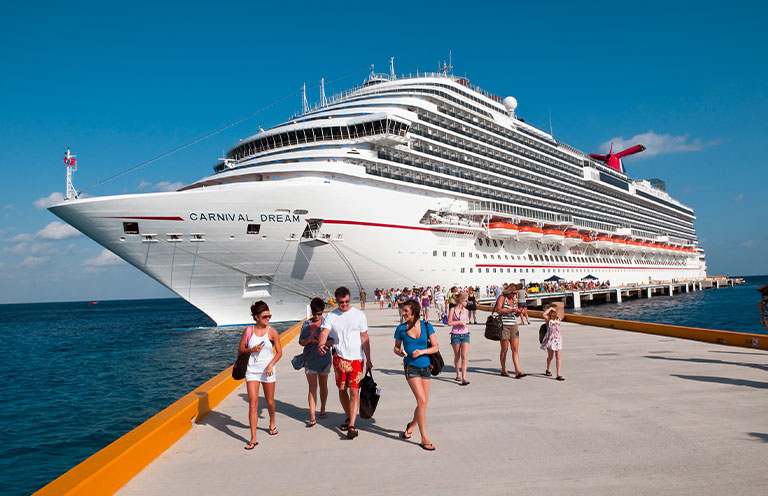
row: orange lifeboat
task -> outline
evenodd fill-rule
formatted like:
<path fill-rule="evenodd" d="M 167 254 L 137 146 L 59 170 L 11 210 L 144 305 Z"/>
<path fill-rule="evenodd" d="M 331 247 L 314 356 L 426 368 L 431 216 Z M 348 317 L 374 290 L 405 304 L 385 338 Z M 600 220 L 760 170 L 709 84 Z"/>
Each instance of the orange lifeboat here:
<path fill-rule="evenodd" d="M 598 236 L 596 240 L 596 246 L 599 248 L 609 248 L 613 247 L 613 243 L 610 237 L 608 236 Z"/>
<path fill-rule="evenodd" d="M 517 225 L 511 223 L 496 221 L 494 222 L 490 222 L 488 226 L 489 235 L 493 238 L 510 239 L 514 238 L 517 236 L 519 229 Z"/>
<path fill-rule="evenodd" d="M 541 240 L 543 236 L 543 230 L 535 226 L 520 226 L 518 235 L 518 239 L 523 240 Z"/>
<path fill-rule="evenodd" d="M 562 242 L 565 247 L 575 246 L 583 242 L 582 235 L 575 231 L 566 231 Z"/>
<path fill-rule="evenodd" d="M 565 232 L 560 230 L 554 229 L 543 229 L 543 239 L 544 241 L 561 243 L 565 238 Z"/>

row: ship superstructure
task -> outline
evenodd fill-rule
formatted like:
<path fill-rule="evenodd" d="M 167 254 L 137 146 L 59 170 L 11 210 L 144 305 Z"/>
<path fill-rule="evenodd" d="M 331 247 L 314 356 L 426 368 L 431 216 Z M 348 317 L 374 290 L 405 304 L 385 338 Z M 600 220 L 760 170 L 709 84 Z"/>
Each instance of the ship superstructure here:
<path fill-rule="evenodd" d="M 522 280 L 541 281 L 554 274 L 571 281 L 590 275 L 616 284 L 705 278 L 704 253 L 697 243 L 693 210 L 673 198 L 657 183 L 630 179 L 620 168 L 610 167 L 516 117 L 516 99 L 503 99 L 445 71 L 395 77 L 394 72 L 370 75 L 362 85 L 328 99 L 281 124 L 238 142 L 214 168 L 214 173 L 175 192 L 72 199 L 51 208 L 54 213 L 204 311 L 220 325 L 247 323 L 252 301 L 264 298 L 279 321 L 303 317 L 310 296 L 329 296 L 339 284 L 351 289 L 413 285 L 485 285 Z"/>

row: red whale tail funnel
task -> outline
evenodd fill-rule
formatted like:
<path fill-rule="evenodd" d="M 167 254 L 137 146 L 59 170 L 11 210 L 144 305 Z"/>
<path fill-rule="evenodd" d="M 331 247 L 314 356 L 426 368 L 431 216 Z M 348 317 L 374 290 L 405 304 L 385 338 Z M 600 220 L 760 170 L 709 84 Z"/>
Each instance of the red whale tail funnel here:
<path fill-rule="evenodd" d="M 608 154 L 589 154 L 590 157 L 594 159 L 602 162 L 620 172 L 624 172 L 623 163 L 622 165 L 621 159 L 626 156 L 632 155 L 644 151 L 646 147 L 639 144 L 614 154 L 612 151 L 612 145 Z"/>

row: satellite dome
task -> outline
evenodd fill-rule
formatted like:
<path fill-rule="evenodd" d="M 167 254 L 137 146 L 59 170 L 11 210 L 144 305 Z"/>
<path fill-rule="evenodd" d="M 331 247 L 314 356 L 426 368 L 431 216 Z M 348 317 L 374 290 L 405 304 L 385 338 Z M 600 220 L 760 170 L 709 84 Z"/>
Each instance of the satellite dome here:
<path fill-rule="evenodd" d="M 503 102 L 504 107 L 510 112 L 514 112 L 518 104 L 517 100 L 513 97 L 511 96 L 507 96 L 509 97 L 504 98 L 502 104 Z"/>

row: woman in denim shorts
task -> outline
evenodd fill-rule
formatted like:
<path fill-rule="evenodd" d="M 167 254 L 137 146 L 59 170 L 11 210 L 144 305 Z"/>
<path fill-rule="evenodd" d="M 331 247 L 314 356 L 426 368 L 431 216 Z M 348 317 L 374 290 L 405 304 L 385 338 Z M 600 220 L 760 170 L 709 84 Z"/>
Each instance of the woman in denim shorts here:
<path fill-rule="evenodd" d="M 410 439 L 415 426 L 418 425 L 421 438 L 420 446 L 424 449 L 430 451 L 436 450 L 434 446 L 429 440 L 426 431 L 426 410 L 430 387 L 430 361 L 427 355 L 438 352 L 438 345 L 432 325 L 419 319 L 421 310 L 418 302 L 414 300 L 407 300 L 403 306 L 403 317 L 406 321 L 397 327 L 394 337 L 395 338 L 394 353 L 403 358 L 405 377 L 417 401 L 412 420 L 407 425 L 405 431 L 400 435 L 406 439 Z"/>
<path fill-rule="evenodd" d="M 454 353 L 454 362 L 456 373 L 455 380 L 464 386 L 471 384 L 466 378 L 467 361 L 470 338 L 469 330 L 466 325 L 468 321 L 467 298 L 467 294 L 462 292 L 456 297 L 456 306 L 448 311 L 448 325 L 452 325 L 451 334 L 451 343 Z M 461 361 L 461 367 L 458 365 Z"/>

